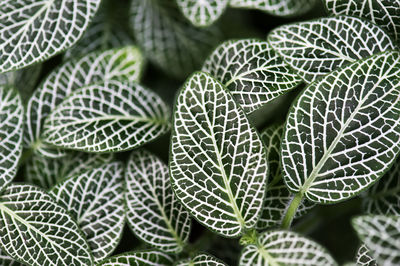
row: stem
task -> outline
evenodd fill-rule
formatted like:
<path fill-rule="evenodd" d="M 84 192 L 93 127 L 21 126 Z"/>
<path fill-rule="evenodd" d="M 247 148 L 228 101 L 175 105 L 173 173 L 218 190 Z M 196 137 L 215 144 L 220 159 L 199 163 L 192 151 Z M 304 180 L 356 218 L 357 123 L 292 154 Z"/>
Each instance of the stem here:
<path fill-rule="evenodd" d="M 293 219 L 298 208 L 301 203 L 303 197 L 303 193 L 299 192 L 298 192 L 293 199 L 290 204 L 282 221 L 282 226 L 281 224 L 282 229 L 289 229 L 293 220 Z"/>
<path fill-rule="evenodd" d="M 251 230 L 244 233 L 244 234 L 239 241 L 240 245 L 246 245 L 257 244 L 258 238 L 257 233 L 258 232 L 254 229 Z"/>

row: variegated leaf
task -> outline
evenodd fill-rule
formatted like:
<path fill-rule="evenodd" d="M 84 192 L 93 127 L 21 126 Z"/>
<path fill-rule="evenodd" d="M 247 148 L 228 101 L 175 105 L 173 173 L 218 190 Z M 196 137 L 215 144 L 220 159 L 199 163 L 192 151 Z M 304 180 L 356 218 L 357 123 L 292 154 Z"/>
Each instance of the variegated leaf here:
<path fill-rule="evenodd" d="M 72 46 L 82 35 L 99 6 L 100 0 L 2 0 L 0 7 L 0 73 L 22 68 L 35 63 L 43 61 L 52 56 Z"/>
<path fill-rule="evenodd" d="M 243 266 L 252 265 L 266 265 L 264 266 L 291 265 L 318 266 L 322 265 L 329 266 L 337 264 L 328 252 L 321 246 L 315 242 L 304 237 L 294 232 L 286 231 L 268 231 L 258 236 L 258 243 L 246 246 L 242 252 L 239 265 Z"/>
<path fill-rule="evenodd" d="M 55 199 L 58 204 L 66 209 L 74 218 L 83 232 L 87 240 L 95 260 L 96 261 L 103 259 L 112 253 L 118 244 L 121 237 L 125 219 L 124 194 L 123 165 L 117 162 L 104 165 L 98 168 L 84 172 L 71 178 L 69 178 L 53 187 L 50 193 Z"/>
<path fill-rule="evenodd" d="M 282 143 L 282 162 L 285 181 L 290 190 L 306 196 L 309 200 L 320 203 L 331 203 L 341 201 L 355 196 L 379 179 L 395 160 L 400 148 L 400 82 L 399 78 L 400 70 L 400 52 L 386 52 L 354 63 L 342 69 L 335 71 L 307 87 L 295 102 L 290 110 Z"/>
<path fill-rule="evenodd" d="M 171 141 L 170 162 L 170 170 L 173 187 L 177 196 L 196 219 L 212 230 L 224 236 L 231 237 L 239 236 L 246 230 L 255 226 L 263 204 L 268 169 L 266 159 L 266 151 L 256 131 L 250 124 L 244 112 L 238 105 L 223 85 L 206 73 L 198 72 L 191 76 L 184 85 L 178 96 L 175 108 L 174 119 L 174 128 Z"/>
<path fill-rule="evenodd" d="M 51 196 L 40 189 L 29 185 L 9 185 L 0 197 L 0 243 L 2 248 L 15 259 L 29 265 L 92 265 L 92 258 L 89 247 L 85 239 L 82 235 L 76 223 L 63 207 L 56 204 Z"/>
<path fill-rule="evenodd" d="M 378 266 L 375 260 L 371 257 L 369 249 L 368 249 L 363 243 L 358 250 L 356 258 L 358 266 Z"/>
<path fill-rule="evenodd" d="M 302 80 L 295 74 L 294 74 L 278 55 L 272 49 L 268 42 L 255 39 L 244 39 L 242 40 L 233 40 L 227 41 L 218 46 L 205 62 L 203 66 L 202 71 L 209 73 L 224 84 L 231 92 L 235 99 L 247 113 L 254 111 L 269 102 L 299 85 Z"/>
<path fill-rule="evenodd" d="M 220 260 L 211 255 L 207 254 L 199 254 L 190 259 L 184 260 L 182 260 L 176 263 L 174 266 L 225 266 L 226 264 Z"/>
<path fill-rule="evenodd" d="M 316 78 L 326 74 L 351 62 L 388 50 L 396 48 L 388 34 L 377 26 L 368 21 L 357 18 L 345 16 L 339 16 L 337 17 L 323 18 L 311 21 L 297 23 L 281 26 L 271 32 L 268 36 L 269 42 L 275 50 L 283 59 L 287 63 L 307 82 L 313 82 Z"/>
<path fill-rule="evenodd" d="M 229 0 L 200 0 L 202 1 L 194 0 L 176 0 L 178 6 L 183 14 L 194 26 L 201 27 L 208 26 L 214 23 L 223 13 L 228 5 Z"/>
<path fill-rule="evenodd" d="M 49 144 L 62 148 L 91 152 L 112 152 L 123 151 L 135 148 L 149 142 L 166 133 L 170 129 L 169 120 L 170 113 L 168 108 L 158 95 L 136 83 L 116 80 L 112 80 L 85 87 L 73 93 L 54 110 L 47 119 L 44 126 L 43 139 Z"/>
<path fill-rule="evenodd" d="M 171 256 L 161 252 L 149 250 L 150 251 L 135 251 L 129 252 L 111 257 L 104 260 L 97 265 L 102 266 L 140 266 L 144 265 L 153 266 L 170 266 L 173 264 L 174 258 Z"/>
<path fill-rule="evenodd" d="M 127 185 L 127 191 L 125 197 L 127 205 L 127 210 L 126 214 L 128 223 L 133 232 L 142 240 L 160 250 L 167 252 L 173 252 L 177 253 L 183 250 L 188 241 L 191 224 L 191 220 L 189 214 L 183 207 L 174 194 L 172 189 L 168 172 L 168 167 L 158 158 L 152 154 L 146 151 L 136 151 L 131 154 L 125 173 L 125 177 Z"/>

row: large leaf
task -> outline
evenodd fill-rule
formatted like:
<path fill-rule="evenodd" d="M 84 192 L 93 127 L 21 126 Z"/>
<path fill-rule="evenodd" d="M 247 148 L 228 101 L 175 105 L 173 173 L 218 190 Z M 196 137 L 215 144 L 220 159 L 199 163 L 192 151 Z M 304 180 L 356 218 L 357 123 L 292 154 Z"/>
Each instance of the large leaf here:
<path fill-rule="evenodd" d="M 295 102 L 289 112 L 282 144 L 282 162 L 285 181 L 290 190 L 305 196 L 312 201 L 322 203 L 331 203 L 344 200 L 356 195 L 379 179 L 391 165 L 399 152 L 400 140 L 400 82 L 398 77 L 400 73 L 400 52 L 387 52 L 354 63 L 340 70 L 335 71 L 307 87 Z"/>
<path fill-rule="evenodd" d="M 185 17 L 194 25 L 200 27 L 204 26 L 208 26 L 212 24 L 222 15 L 226 8 L 228 4 L 229 0 L 207 0 L 203 1 L 193 0 L 176 0 L 179 8 Z"/>
<path fill-rule="evenodd" d="M 14 177 L 16 175 L 18 162 L 21 155 L 22 147 L 23 121 L 23 107 L 18 93 L 11 87 L 7 85 L 0 85 L 0 163 L 0 190 L 2 190 Z"/>
<path fill-rule="evenodd" d="M 174 266 L 225 266 L 226 264 L 220 260 L 208 254 L 199 254 L 190 259 L 184 260 L 182 260 L 176 263 Z"/>
<path fill-rule="evenodd" d="M 227 41 L 218 46 L 205 62 L 203 66 L 202 71 L 209 73 L 224 84 L 231 92 L 235 99 L 246 112 L 251 112 L 297 86 L 302 80 L 295 74 L 291 73 L 291 71 L 283 61 L 272 49 L 268 42 L 255 39 L 245 39 L 241 40 L 233 40 Z"/>
<path fill-rule="evenodd" d="M 122 163 L 110 163 L 65 180 L 57 185 L 52 189 L 50 194 L 55 198 L 56 202 L 66 209 L 77 221 L 78 225 L 83 232 L 87 240 L 95 260 L 100 260 L 111 254 L 118 244 L 124 225 L 125 214 L 124 209 L 124 191 L 123 168 Z"/>
<path fill-rule="evenodd" d="M 52 265 L 56 264 L 61 265 L 92 265 L 92 259 L 89 248 L 76 223 L 64 208 L 55 203 L 52 197 L 40 189 L 29 185 L 9 185 L 0 198 L 0 240 L 2 249 L 14 258 L 29 265 Z"/>
<path fill-rule="evenodd" d="M 161 99 L 154 93 L 133 82 L 112 80 L 89 86 L 76 91 L 56 108 L 47 119 L 44 128 L 43 138 L 45 142 L 63 148 L 79 150 L 89 152 L 114 152 L 132 149 L 151 141 L 164 134 L 169 130 L 169 109 Z"/>
<path fill-rule="evenodd" d="M 384 31 L 374 24 L 370 22 L 353 17 L 343 16 L 324 18 L 311 21 L 291 24 L 281 26 L 271 32 L 268 36 L 268 41 L 280 56 L 307 82 L 312 82 L 318 77 L 326 74 L 349 63 L 372 55 L 384 51 L 395 48 L 395 46 L 390 38 Z"/>
<path fill-rule="evenodd" d="M 243 250 L 240 259 L 240 266 L 255 265 L 269 265 L 273 266 L 282 265 L 293 265 L 316 266 L 324 265 L 328 266 L 337 264 L 331 256 L 325 249 L 315 242 L 304 237 L 294 232 L 286 231 L 267 231 L 258 237 L 258 243 L 246 246 Z"/>
<path fill-rule="evenodd" d="M 0 7 L 0 73 L 25 67 L 34 63 L 42 61 L 72 46 L 82 35 L 99 6 L 100 0 L 66 0 L 2 0 Z"/>
<path fill-rule="evenodd" d="M 357 252 L 356 261 L 357 259 L 357 265 L 360 266 L 378 266 L 375 260 L 371 257 L 369 249 L 363 244 L 364 245 L 361 245 Z"/>
<path fill-rule="evenodd" d="M 51 157 L 58 155 L 53 149 L 48 147 L 42 143 L 41 135 L 44 121 L 49 114 L 53 110 L 69 95 L 76 90 L 93 83 L 101 83 L 108 80 L 115 79 L 125 79 L 131 81 L 135 81 L 140 78 L 143 61 L 140 51 L 134 45 L 122 48 L 90 53 L 84 56 L 67 62 L 54 70 L 49 75 L 35 92 L 28 104 L 26 114 L 26 128 L 24 138 L 25 147 L 35 149 L 44 156 Z"/>
<path fill-rule="evenodd" d="M 189 24 L 179 12 L 178 8 L 174 6 L 174 1 L 156 0 L 133 0 L 131 7 L 131 24 L 133 28 L 135 39 L 149 59 L 160 67 L 167 73 L 176 77 L 185 77 L 199 66 L 215 42 L 215 30 L 207 29 L 199 29 Z"/>
<path fill-rule="evenodd" d="M 265 191 L 267 172 L 266 151 L 255 129 L 250 125 L 244 112 L 237 104 L 224 86 L 207 74 L 198 71 L 187 80 L 178 96 L 175 108 L 174 119 L 174 128 L 171 141 L 170 164 L 170 170 L 173 187 L 177 196 L 196 219 L 209 228 L 224 236 L 233 237 L 238 236 L 244 231 L 255 226 L 262 207 Z"/>
<path fill-rule="evenodd" d="M 376 259 L 378 265 L 400 265 L 400 217 L 396 216 L 372 215 L 362 216 L 353 219 L 352 223 L 360 238 L 369 250 L 371 255 Z"/>
<path fill-rule="evenodd" d="M 324 0 L 324 1 L 329 12 L 336 15 L 347 15 L 364 18 L 373 22 L 381 27 L 391 34 L 398 42 L 400 39 L 400 15 L 398 11 L 400 8 L 400 0 Z"/>
<path fill-rule="evenodd" d="M 189 214 L 180 203 L 174 194 L 172 189 L 168 172 L 168 168 L 160 159 L 148 152 L 144 151 L 136 151 L 131 154 L 125 173 L 125 177 L 127 185 L 126 199 L 127 207 L 127 220 L 130 227 L 139 238 L 158 249 L 167 252 L 180 252 L 187 243 L 189 236 L 191 224 L 191 220 Z"/>
<path fill-rule="evenodd" d="M 99 266 L 140 266 L 144 265 L 155 266 L 171 266 L 173 263 L 173 257 L 158 251 L 153 251 L 137 251 L 129 252 L 111 257 L 106 259 L 99 263 Z"/>

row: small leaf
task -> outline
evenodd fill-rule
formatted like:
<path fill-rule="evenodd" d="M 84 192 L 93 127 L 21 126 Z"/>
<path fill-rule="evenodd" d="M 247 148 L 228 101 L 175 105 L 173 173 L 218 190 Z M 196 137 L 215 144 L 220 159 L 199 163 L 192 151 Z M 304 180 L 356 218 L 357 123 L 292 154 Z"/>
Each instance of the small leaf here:
<path fill-rule="evenodd" d="M 124 192 L 123 167 L 121 163 L 110 163 L 67 179 L 53 187 L 50 193 L 55 199 L 58 204 L 66 209 L 73 217 L 77 221 L 78 225 L 83 232 L 88 242 L 88 244 L 96 261 L 100 260 L 111 254 L 118 244 L 121 237 L 124 224 Z"/>
<path fill-rule="evenodd" d="M 303 194 L 311 201 L 321 203 L 333 203 L 350 198 L 358 194 L 380 178 L 395 160 L 400 148 L 400 82 L 399 78 L 400 70 L 400 52 L 387 52 L 354 63 L 342 69 L 335 71 L 307 87 L 295 102 L 289 112 L 282 144 L 282 163 L 285 182 L 291 191 Z"/>
<path fill-rule="evenodd" d="M 228 4 L 229 0 L 206 0 L 202 1 L 194 0 L 176 0 L 179 8 L 185 17 L 195 26 L 200 27 L 208 26 L 212 24 L 222 15 L 226 8 Z"/>
<path fill-rule="evenodd" d="M 0 244 L 5 251 L 14 258 L 29 265 L 52 265 L 56 264 L 61 265 L 92 265 L 92 259 L 89 248 L 76 223 L 64 208 L 55 203 L 52 197 L 40 189 L 29 185 L 9 185 L 0 198 Z"/>
<path fill-rule="evenodd" d="M 258 219 L 262 206 L 266 184 L 267 172 L 266 151 L 255 129 L 250 125 L 244 112 L 237 104 L 224 86 L 207 74 L 199 72 L 191 76 L 184 85 L 177 99 L 174 116 L 174 128 L 171 140 L 170 163 L 170 170 L 173 187 L 177 196 L 196 219 L 212 230 L 227 237 L 235 237 L 240 235 L 243 231 L 254 227 Z"/>
<path fill-rule="evenodd" d="M 177 199 L 172 190 L 167 166 L 157 157 L 146 151 L 134 151 L 130 156 L 125 174 L 127 186 L 127 192 L 125 197 L 127 205 L 127 220 L 130 227 L 135 234 L 141 239 L 152 246 L 165 252 L 173 252 L 177 253 L 181 251 L 187 243 L 189 236 L 191 224 L 191 220 L 189 214 L 183 207 Z"/>
<path fill-rule="evenodd" d="M 365 216 L 360 216 L 352 220 L 352 223 L 359 237 L 369 250 L 371 255 L 376 259 L 378 265 L 400 265 L 400 217 L 379 215 L 367 215 Z"/>
<path fill-rule="evenodd" d="M 104 260 L 97 265 L 102 266 L 140 266 L 144 265 L 165 266 L 171 266 L 174 260 L 171 256 L 158 251 L 153 251 L 135 251 L 129 252 L 111 257 Z"/>
<path fill-rule="evenodd" d="M 174 266 L 197 266 L 195 265 L 202 266 L 225 266 L 226 264 L 220 260 L 211 255 L 207 254 L 199 254 L 194 257 L 190 259 L 184 260 L 182 260 L 176 263 Z"/>
<path fill-rule="evenodd" d="M 72 46 L 82 35 L 99 6 L 100 0 L 84 0 L 70 1 L 66 2 L 62 0 L 2 0 L 0 7 L 0 73 L 22 68 L 37 62 L 41 62 L 58 53 Z"/>
<path fill-rule="evenodd" d="M 209 73 L 225 85 L 231 92 L 235 99 L 247 113 L 252 112 L 281 95 L 289 91 L 299 85 L 302 80 L 295 74 L 293 74 L 286 64 L 272 49 L 268 42 L 255 39 L 244 39 L 227 41 L 218 46 L 205 62 L 203 66 L 202 70 Z"/>
<path fill-rule="evenodd" d="M 358 250 L 356 258 L 358 266 L 378 266 L 375 260 L 371 257 L 369 249 L 368 249 L 363 243 Z"/>
<path fill-rule="evenodd" d="M 271 32 L 268 36 L 268 41 L 285 62 L 291 66 L 305 81 L 310 83 L 317 78 L 326 74 L 351 62 L 388 50 L 396 48 L 389 36 L 384 31 L 374 24 L 370 22 L 353 17 L 343 16 L 338 17 L 324 18 L 311 21 L 291 24 L 281 26 Z"/>
<path fill-rule="evenodd" d="M 85 87 L 75 92 L 57 107 L 47 119 L 44 128 L 43 138 L 47 143 L 61 148 L 78 150 L 88 152 L 112 152 L 123 151 L 135 148 L 149 142 L 166 133 L 169 129 L 169 110 L 163 101 L 155 94 L 136 83 L 116 80 L 111 80 L 104 83 Z"/>
<path fill-rule="evenodd" d="M 239 265 L 243 266 L 252 265 L 269 265 L 273 266 L 278 265 L 291 265 L 318 266 L 323 265 L 328 266 L 337 264 L 331 256 L 325 249 L 315 242 L 304 237 L 294 232 L 286 231 L 270 231 L 260 234 L 257 245 L 249 245 L 244 248 L 241 255 Z"/>

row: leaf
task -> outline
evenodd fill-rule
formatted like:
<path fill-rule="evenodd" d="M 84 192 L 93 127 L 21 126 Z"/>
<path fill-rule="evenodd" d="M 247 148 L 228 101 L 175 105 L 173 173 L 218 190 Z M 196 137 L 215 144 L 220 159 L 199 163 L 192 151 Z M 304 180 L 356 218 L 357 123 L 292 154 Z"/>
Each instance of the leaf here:
<path fill-rule="evenodd" d="M 363 243 L 358 250 L 356 260 L 357 258 L 357 265 L 362 266 L 378 266 L 375 260 L 370 256 L 370 251 Z"/>
<path fill-rule="evenodd" d="M 52 188 L 50 194 L 55 198 L 56 202 L 66 209 L 73 217 L 77 221 L 78 225 L 83 232 L 88 242 L 88 244 L 96 261 L 103 259 L 112 253 L 118 244 L 121 237 L 124 225 L 125 212 L 124 203 L 124 192 L 123 165 L 116 162 L 110 163 L 67 179 Z"/>
<path fill-rule="evenodd" d="M 299 85 L 302 80 L 293 73 L 278 55 L 272 49 L 268 42 L 255 39 L 244 39 L 242 40 L 233 40 L 227 41 L 218 46 L 210 56 L 206 60 L 203 66 L 202 71 L 209 73 L 225 85 L 231 92 L 235 99 L 247 113 L 252 112 L 281 95 L 289 91 Z"/>
<path fill-rule="evenodd" d="M 60 181 L 68 177 L 80 174 L 102 165 L 111 161 L 114 155 L 110 154 L 92 154 L 72 151 L 68 151 L 65 157 L 57 159 L 48 158 L 40 155 L 35 155 L 27 162 L 26 166 L 25 177 L 28 182 L 39 186 L 46 189 L 50 188 Z"/>
<path fill-rule="evenodd" d="M 78 150 L 88 152 L 112 152 L 123 151 L 135 148 L 149 142 L 166 133 L 169 129 L 169 109 L 159 97 L 151 91 L 144 88 L 137 83 L 117 80 L 111 80 L 99 84 L 88 86 L 76 91 L 56 108 L 47 119 L 44 128 L 43 138 L 46 143 L 62 148 Z"/>
<path fill-rule="evenodd" d="M 183 78 L 197 69 L 213 47 L 217 36 L 215 29 L 199 29 L 189 24 L 182 16 L 174 5 L 173 1 L 155 0 L 133 0 L 131 7 L 131 16 L 130 23 L 132 26 L 136 41 L 142 49 L 149 60 L 156 64 L 168 74 L 178 78 Z"/>
<path fill-rule="evenodd" d="M 20 266 L 23 264 L 21 264 L 6 254 L 5 253 L 4 251 L 0 249 L 0 265 L 5 266 Z"/>
<path fill-rule="evenodd" d="M 367 20 L 371 21 L 387 31 L 389 33 L 399 42 L 400 36 L 400 16 L 398 12 L 400 5 L 400 0 L 324 0 L 326 6 L 329 12 L 336 15 L 348 15 L 367 19 Z"/>
<path fill-rule="evenodd" d="M 72 46 L 82 35 L 99 6 L 100 0 L 79 0 L 66 2 L 62 0 L 3 0 L 0 7 L 0 73 L 23 68 L 32 64 L 43 61 L 58 53 Z"/>
<path fill-rule="evenodd" d="M 189 78 L 178 95 L 174 116 L 174 129 L 172 135 L 169 167 L 174 191 L 183 204 L 197 220 L 212 230 L 226 237 L 235 237 L 240 235 L 243 231 L 254 227 L 258 219 L 262 206 L 266 184 L 267 172 L 266 151 L 256 131 L 249 123 L 244 112 L 237 104 L 223 85 L 207 74 L 201 72 L 197 72 Z"/>
<path fill-rule="evenodd" d="M 239 265 L 243 266 L 250 265 L 269 265 L 273 266 L 280 265 L 305 265 L 309 266 L 332 265 L 337 265 L 337 264 L 328 252 L 321 246 L 315 242 L 304 237 L 294 232 L 286 231 L 268 231 L 258 236 L 258 244 L 245 246 L 242 252 Z"/>
<path fill-rule="evenodd" d="M 376 259 L 378 265 L 399 265 L 400 261 L 400 217 L 379 215 L 367 215 L 354 218 L 352 221 L 353 226 L 359 237 L 369 250 L 371 255 Z"/>
<path fill-rule="evenodd" d="M 203 1 L 191 0 L 176 0 L 178 6 L 183 14 L 194 26 L 201 27 L 208 26 L 214 23 L 223 13 L 228 5 L 229 0 L 207 0 Z"/>
<path fill-rule="evenodd" d="M 145 265 L 164 266 L 168 266 L 172 265 L 173 261 L 173 257 L 158 251 L 153 251 L 137 251 L 129 252 L 111 257 L 106 259 L 99 263 L 99 266 L 138 266 Z"/>
<path fill-rule="evenodd" d="M 310 10 L 315 6 L 316 0 L 230 0 L 230 6 L 237 8 L 243 8 L 256 9 L 261 10 L 275 16 L 289 17 L 302 15 Z"/>
<path fill-rule="evenodd" d="M 268 41 L 276 52 L 282 57 L 284 61 L 294 69 L 299 76 L 309 83 L 322 76 L 351 62 L 388 50 L 396 48 L 389 36 L 384 31 L 374 24 L 367 21 L 352 17 L 344 16 L 326 18 L 280 26 L 271 32 L 268 36 Z"/>
<path fill-rule="evenodd" d="M 2 249 L 14 258 L 29 265 L 92 265 L 92 259 L 89 248 L 76 223 L 64 208 L 55 203 L 52 197 L 40 189 L 29 185 L 9 185 L 0 198 L 0 242 Z"/>
<path fill-rule="evenodd" d="M 183 207 L 177 199 L 172 190 L 167 166 L 158 158 L 149 152 L 140 150 L 132 152 L 129 159 L 125 173 L 125 178 L 127 185 L 127 191 L 125 198 L 127 205 L 127 210 L 126 214 L 128 223 L 133 232 L 141 239 L 152 246 L 165 252 L 173 252 L 177 253 L 181 252 L 188 241 L 191 224 L 191 220 L 189 214 Z"/>
<path fill-rule="evenodd" d="M 18 161 L 21 155 L 22 147 L 23 121 L 23 107 L 18 93 L 12 88 L 7 85 L 0 85 L 0 103 L 1 101 L 0 110 L 0 191 L 13 179 L 17 172 Z"/>
<path fill-rule="evenodd" d="M 143 61 L 140 51 L 134 46 L 127 46 L 129 47 L 94 52 L 73 60 L 67 62 L 54 70 L 49 75 L 35 92 L 29 102 L 26 111 L 26 126 L 24 138 L 24 144 L 25 148 L 31 148 L 46 157 L 61 157 L 66 154 L 55 152 L 54 147 L 49 147 L 42 142 L 42 130 L 43 124 L 48 115 L 69 95 L 75 91 L 90 84 L 102 83 L 108 80 L 115 79 L 125 79 L 131 81 L 136 81 L 140 78 Z"/>
<path fill-rule="evenodd" d="M 207 254 L 199 254 L 194 257 L 190 259 L 184 260 L 182 260 L 176 263 L 175 266 L 197 266 L 195 265 L 204 266 L 225 266 L 226 264 L 220 260 L 211 255 Z"/>
<path fill-rule="evenodd" d="M 354 63 L 342 69 L 335 71 L 307 87 L 294 103 L 289 112 L 283 139 L 281 152 L 284 178 L 286 184 L 291 191 L 300 193 L 313 202 L 324 203 L 332 203 L 344 200 L 355 196 L 378 180 L 392 164 L 399 151 L 400 139 L 400 83 L 398 78 L 400 71 L 400 52 L 387 52 Z"/>

